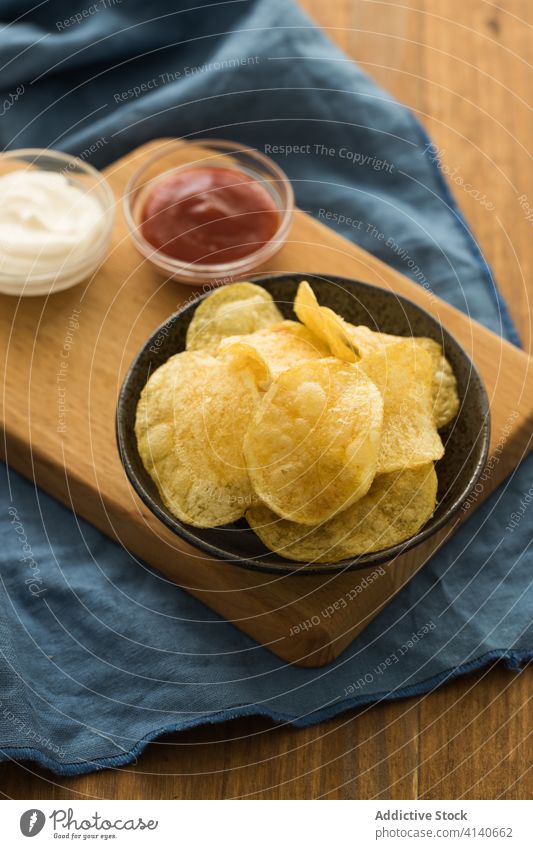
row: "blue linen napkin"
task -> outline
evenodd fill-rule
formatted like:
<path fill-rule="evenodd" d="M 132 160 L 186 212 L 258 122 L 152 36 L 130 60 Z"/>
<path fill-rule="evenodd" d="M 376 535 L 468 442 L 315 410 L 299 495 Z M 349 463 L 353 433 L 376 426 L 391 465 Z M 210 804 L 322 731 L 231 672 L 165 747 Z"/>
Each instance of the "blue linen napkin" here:
<path fill-rule="evenodd" d="M 0 759 L 31 759 L 61 774 L 75 774 L 131 762 L 148 742 L 164 732 L 256 713 L 303 727 L 361 703 L 419 694 L 500 657 L 513 669 L 533 657 L 530 520 L 532 462 L 530 458 L 506 482 L 334 664 L 314 671 L 289 667 L 151 569 L 135 564 L 129 554 L 15 473 L 2 468 L 0 554 L 2 589 L 0 600 Z M 226 137 L 258 147 L 280 162 L 291 177 L 300 206 L 513 342 L 519 339 L 486 264 L 443 179 L 436 150 L 411 114 L 371 81 L 286 0 L 237 0 L 188 9 L 184 2 L 47 2 L 28 12 L 24 2 L 3 3 L 0 141 L 4 147 L 50 146 L 70 151 L 101 167 L 145 141 L 159 136 Z"/>

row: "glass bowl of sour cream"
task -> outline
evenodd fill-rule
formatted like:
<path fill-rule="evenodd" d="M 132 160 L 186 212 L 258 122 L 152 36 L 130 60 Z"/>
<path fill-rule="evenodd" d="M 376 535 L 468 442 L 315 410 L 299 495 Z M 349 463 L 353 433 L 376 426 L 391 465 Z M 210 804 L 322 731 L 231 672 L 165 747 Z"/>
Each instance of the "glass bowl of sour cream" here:
<path fill-rule="evenodd" d="M 109 185 L 101 173 L 78 157 L 47 149 L 22 149 L 0 153 L 0 293 L 21 296 L 48 295 L 68 288 L 90 277 L 108 254 L 115 214 L 115 198 Z"/>

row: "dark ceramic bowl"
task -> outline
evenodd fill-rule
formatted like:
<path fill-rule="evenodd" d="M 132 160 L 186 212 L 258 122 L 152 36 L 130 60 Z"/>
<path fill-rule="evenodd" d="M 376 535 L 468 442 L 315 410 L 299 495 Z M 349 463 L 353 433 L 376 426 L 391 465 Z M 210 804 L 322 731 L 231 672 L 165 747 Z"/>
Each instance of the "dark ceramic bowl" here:
<path fill-rule="evenodd" d="M 437 507 L 433 516 L 416 535 L 396 546 L 339 563 L 306 565 L 287 560 L 268 550 L 243 520 L 231 525 L 210 529 L 199 529 L 183 523 L 171 514 L 162 502 L 156 487 L 144 467 L 137 451 L 134 424 L 138 398 L 151 373 L 172 355 L 184 349 L 187 327 L 202 296 L 169 318 L 147 341 L 133 362 L 125 378 L 118 400 L 116 423 L 119 452 L 128 478 L 143 501 L 165 525 L 190 544 L 213 557 L 245 567 L 268 572 L 299 574 L 332 572 L 363 568 L 387 562 L 431 536 L 454 515 L 476 485 L 487 458 L 490 428 L 488 398 L 479 373 L 463 349 L 438 321 L 414 303 L 398 295 L 374 286 L 346 278 L 317 276 L 312 274 L 290 274 L 258 278 L 254 281 L 269 291 L 285 317 L 295 319 L 292 306 L 299 282 L 304 278 L 310 282 L 320 303 L 331 307 L 351 323 L 364 324 L 383 332 L 404 336 L 427 336 L 439 341 L 456 374 L 461 405 L 458 416 L 441 434 L 445 447 L 445 455 L 436 465 L 439 483 Z"/>

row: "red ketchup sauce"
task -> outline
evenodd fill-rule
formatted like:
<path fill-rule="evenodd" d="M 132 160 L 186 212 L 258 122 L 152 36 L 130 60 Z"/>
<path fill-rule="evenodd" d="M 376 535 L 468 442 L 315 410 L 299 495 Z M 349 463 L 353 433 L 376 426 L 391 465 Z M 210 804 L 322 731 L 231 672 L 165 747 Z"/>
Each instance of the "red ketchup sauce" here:
<path fill-rule="evenodd" d="M 190 263 L 218 264 L 230 262 L 249 255 L 271 240 L 278 228 L 280 219 L 275 203 L 269 194 L 257 181 L 237 169 L 217 167 L 198 167 L 176 172 L 155 186 L 146 200 L 141 218 L 141 232 L 146 241 L 159 251 L 175 259 Z"/>

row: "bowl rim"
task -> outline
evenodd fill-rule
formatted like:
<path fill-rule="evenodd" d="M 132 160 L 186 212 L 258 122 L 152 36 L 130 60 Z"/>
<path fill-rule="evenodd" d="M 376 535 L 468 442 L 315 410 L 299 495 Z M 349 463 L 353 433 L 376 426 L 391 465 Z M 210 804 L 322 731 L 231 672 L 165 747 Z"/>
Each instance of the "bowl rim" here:
<path fill-rule="evenodd" d="M 38 168 L 38 159 L 45 156 L 64 164 L 64 169 L 54 173 L 63 173 L 73 166 L 95 180 L 96 187 L 102 191 L 103 199 L 96 198 L 103 210 L 104 222 L 100 236 L 85 256 L 73 263 L 67 263 L 60 267 L 59 271 L 50 271 L 43 274 L 30 274 L 31 283 L 25 295 L 41 295 L 45 292 L 31 292 L 32 284 L 44 286 L 58 282 L 58 286 L 51 289 L 51 294 L 69 288 L 74 285 L 68 282 L 69 278 L 79 274 L 89 276 L 102 261 L 107 253 L 116 216 L 116 201 L 114 193 L 105 175 L 91 164 L 77 156 L 50 148 L 14 148 L 0 152 L 0 160 L 20 160 Z M 16 281 L 15 286 L 29 279 L 27 274 L 5 274 L 0 271 L 0 280 Z M 17 291 L 9 294 L 21 294 Z M 33 162 L 28 160 L 33 156 Z"/>
<path fill-rule="evenodd" d="M 116 440 L 119 454 L 124 470 L 135 492 L 155 516 L 170 530 L 194 548 L 224 563 L 268 574 L 302 576 L 339 574 L 350 571 L 359 571 L 391 563 L 398 557 L 431 537 L 452 519 L 475 487 L 487 462 L 490 441 L 491 421 L 490 406 L 487 391 L 478 369 L 463 347 L 441 322 L 416 303 L 403 295 L 363 281 L 338 275 L 322 275 L 316 272 L 292 272 L 257 275 L 249 280 L 259 285 L 289 278 L 313 279 L 319 277 L 347 287 L 354 284 L 364 289 L 375 290 L 390 295 L 422 313 L 440 328 L 443 341 L 450 340 L 469 364 L 469 375 L 476 381 L 481 394 L 484 412 L 480 435 L 482 441 L 480 455 L 468 482 L 456 496 L 441 516 L 429 527 L 430 518 L 415 535 L 396 545 L 349 560 L 329 563 L 310 563 L 287 560 L 285 565 L 267 562 L 232 554 L 214 544 L 197 538 L 186 524 L 166 513 L 152 498 L 138 478 L 131 464 L 123 430 L 127 426 L 122 413 L 130 383 L 146 350 L 154 343 L 163 329 L 197 306 L 215 290 L 211 289 L 190 300 L 158 326 L 150 335 L 133 359 L 124 377 L 117 400 L 115 423 Z"/>
<path fill-rule="evenodd" d="M 256 148 L 228 140 L 215 138 L 202 138 L 194 140 L 194 144 L 213 149 L 213 155 L 218 152 L 228 156 L 235 152 L 249 154 L 266 171 L 275 177 L 281 200 L 285 200 L 284 206 L 277 206 L 280 217 L 278 228 L 270 240 L 245 256 L 231 262 L 219 263 L 193 263 L 182 261 L 154 248 L 141 234 L 134 218 L 132 199 L 138 181 L 148 169 L 168 154 L 169 148 L 183 146 L 184 140 L 180 138 L 171 139 L 151 156 L 132 174 L 125 187 L 122 198 L 122 207 L 129 234 L 135 246 L 145 258 L 159 269 L 176 276 L 182 282 L 193 284 L 207 280 L 216 280 L 243 274 L 259 267 L 281 248 L 286 238 L 294 213 L 294 193 L 288 176 L 276 162 Z M 162 174 L 201 167 L 201 163 L 191 162 L 165 170 Z M 241 165 L 235 164 L 235 170 L 242 170 Z"/>

